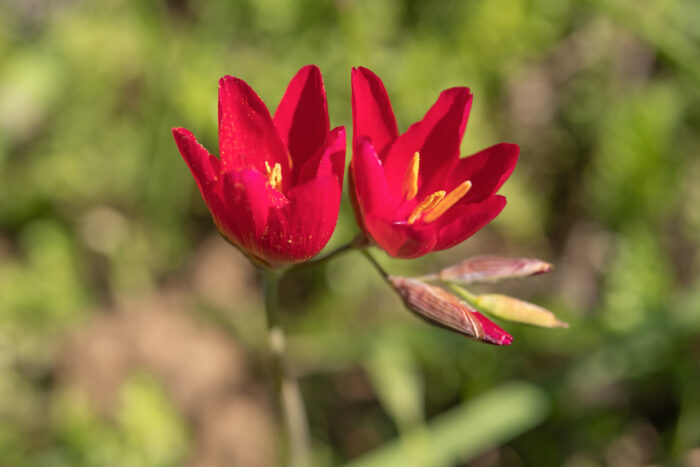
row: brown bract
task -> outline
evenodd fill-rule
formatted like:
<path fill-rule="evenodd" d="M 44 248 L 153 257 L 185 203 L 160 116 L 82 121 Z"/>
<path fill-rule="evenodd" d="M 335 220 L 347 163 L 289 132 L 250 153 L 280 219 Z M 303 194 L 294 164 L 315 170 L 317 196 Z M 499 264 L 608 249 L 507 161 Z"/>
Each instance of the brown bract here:
<path fill-rule="evenodd" d="M 425 320 L 431 323 L 477 340 L 497 345 L 508 345 L 512 342 L 512 338 L 509 334 L 475 310 L 450 293 L 443 289 L 426 284 L 420 281 L 404 277 L 388 276 L 388 279 L 395 289 L 401 296 L 407 308 Z"/>
<path fill-rule="evenodd" d="M 528 258 L 514 258 L 484 255 L 469 258 L 455 265 L 445 268 L 438 273 L 438 278 L 443 281 L 471 284 L 478 283 L 494 283 L 506 280 L 521 278 L 548 272 L 554 267 L 549 263 L 538 259 Z"/>

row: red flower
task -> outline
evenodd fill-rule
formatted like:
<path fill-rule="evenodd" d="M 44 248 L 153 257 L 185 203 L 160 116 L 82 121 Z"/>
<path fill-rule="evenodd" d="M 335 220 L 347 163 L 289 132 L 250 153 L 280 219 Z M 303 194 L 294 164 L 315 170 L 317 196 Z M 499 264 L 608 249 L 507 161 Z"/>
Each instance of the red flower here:
<path fill-rule="evenodd" d="M 273 118 L 257 94 L 241 79 L 225 75 L 219 82 L 219 160 L 198 143 L 192 133 L 183 128 L 173 128 L 174 138 L 199 187 L 201 193 L 221 233 L 248 255 L 267 266 L 278 267 L 287 263 L 302 262 L 316 255 L 327 243 L 336 225 L 342 189 L 345 154 L 345 132 L 343 126 L 330 130 L 325 91 L 320 71 L 316 66 L 306 66 L 299 71 L 290 83 Z"/>
<path fill-rule="evenodd" d="M 505 205 L 505 197 L 495 194 L 510 175 L 517 161 L 519 150 L 518 145 L 502 143 L 460 160 L 459 150 L 472 102 L 472 96 L 468 88 L 458 87 L 443 91 L 437 101 L 421 120 L 400 135 L 388 96 L 381 80 L 371 71 L 361 67 L 352 69 L 353 155 L 350 171 L 350 190 L 356 216 L 365 233 L 392 256 L 403 258 L 417 258 L 430 252 L 452 247 L 474 234 L 499 214 Z"/>

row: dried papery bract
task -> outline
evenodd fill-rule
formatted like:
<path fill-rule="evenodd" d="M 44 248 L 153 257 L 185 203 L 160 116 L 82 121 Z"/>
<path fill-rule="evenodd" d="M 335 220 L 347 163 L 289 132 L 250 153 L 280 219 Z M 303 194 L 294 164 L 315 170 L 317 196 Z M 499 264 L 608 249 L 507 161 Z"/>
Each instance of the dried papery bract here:
<path fill-rule="evenodd" d="M 457 264 L 441 270 L 437 275 L 438 280 L 449 282 L 456 282 L 465 284 L 490 283 L 495 283 L 511 279 L 516 279 L 548 272 L 554 267 L 549 263 L 538 259 L 528 258 L 512 258 L 486 255 L 469 258 Z"/>
<path fill-rule="evenodd" d="M 471 307 L 443 289 L 426 284 L 418 280 L 394 276 L 387 276 L 389 281 L 400 295 L 408 309 L 431 323 L 459 333 L 474 339 L 497 345 L 508 345 L 512 342 L 512 338 L 509 334 Z"/>

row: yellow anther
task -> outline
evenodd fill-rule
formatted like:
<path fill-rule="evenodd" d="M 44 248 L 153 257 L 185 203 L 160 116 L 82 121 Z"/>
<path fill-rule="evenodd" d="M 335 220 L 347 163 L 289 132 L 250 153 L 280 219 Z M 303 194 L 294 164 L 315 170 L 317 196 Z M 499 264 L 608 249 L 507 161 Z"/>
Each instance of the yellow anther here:
<path fill-rule="evenodd" d="M 265 161 L 265 165 L 268 181 L 268 182 L 272 188 L 277 189 L 281 188 L 282 176 L 281 167 L 280 163 L 275 163 L 274 167 L 271 168 L 268 162 L 269 161 Z"/>
<path fill-rule="evenodd" d="M 414 199 L 418 191 L 418 179 L 420 156 L 418 152 L 415 152 L 406 169 L 403 180 L 402 187 L 402 192 L 404 199 L 409 200 Z"/>
<path fill-rule="evenodd" d="M 445 196 L 446 192 L 441 190 L 433 193 L 427 197 L 419 204 L 418 204 L 409 217 L 407 221 L 408 224 L 413 224 L 417 220 L 418 220 L 423 213 L 431 209 L 442 200 Z"/>
<path fill-rule="evenodd" d="M 425 216 L 423 217 L 423 221 L 427 223 L 434 221 L 438 218 L 465 196 L 470 189 L 472 185 L 471 181 L 467 180 L 454 189 L 430 210 L 426 212 Z"/>

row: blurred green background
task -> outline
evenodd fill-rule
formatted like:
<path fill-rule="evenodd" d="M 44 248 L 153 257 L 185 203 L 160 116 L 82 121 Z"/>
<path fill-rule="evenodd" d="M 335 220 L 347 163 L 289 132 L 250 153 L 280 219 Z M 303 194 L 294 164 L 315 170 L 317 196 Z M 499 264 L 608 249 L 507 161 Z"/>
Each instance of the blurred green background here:
<path fill-rule="evenodd" d="M 309 412 L 316 465 L 441 466 L 577 466 L 700 465 L 700 3 L 695 0 L 585 0 L 567 3 L 555 0 L 428 1 L 414 0 L 170 0 L 0 0 L 0 466 L 266 466 L 274 459 L 274 425 L 265 388 L 263 316 L 255 270 L 219 238 L 194 183 L 171 138 L 170 127 L 187 126 L 212 152 L 217 149 L 216 82 L 224 73 L 242 77 L 274 109 L 292 75 L 304 64 L 317 63 L 324 74 L 332 123 L 350 125 L 350 67 L 360 65 L 373 69 L 386 83 L 402 130 L 421 117 L 444 87 L 469 85 L 476 97 L 462 150 L 465 155 L 503 140 L 521 146 L 519 166 L 503 190 L 510 203 L 495 222 L 457 248 L 410 262 L 377 257 L 393 273 L 422 274 L 479 252 L 538 257 L 555 263 L 554 273 L 495 289 L 538 303 L 572 325 L 565 331 L 502 323 L 516 339 L 507 349 L 482 345 L 429 326 L 410 316 L 360 255 L 350 253 L 321 268 L 286 277 L 282 287 L 283 320 Z M 358 232 L 346 200 L 330 248 L 350 240 Z"/>

